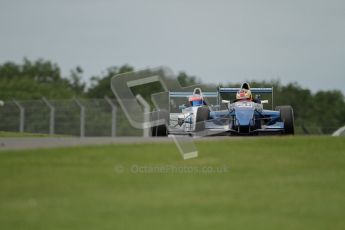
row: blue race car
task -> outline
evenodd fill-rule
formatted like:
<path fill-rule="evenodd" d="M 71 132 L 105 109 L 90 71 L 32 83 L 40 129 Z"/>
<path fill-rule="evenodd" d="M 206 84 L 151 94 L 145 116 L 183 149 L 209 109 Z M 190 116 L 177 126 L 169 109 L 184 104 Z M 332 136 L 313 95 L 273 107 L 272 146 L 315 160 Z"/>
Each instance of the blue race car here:
<path fill-rule="evenodd" d="M 292 106 L 278 106 L 273 110 L 264 109 L 263 105 L 269 102 L 266 100 L 260 100 L 259 97 L 252 98 L 251 93 L 257 94 L 268 93 L 272 93 L 272 107 L 273 105 L 273 88 L 249 88 L 249 83 L 245 83 L 239 88 L 219 88 L 218 92 L 208 92 L 202 93 L 200 88 L 200 95 L 204 96 L 206 101 L 208 97 L 218 97 L 218 101 L 226 105 L 226 109 L 221 109 L 221 103 L 215 106 L 204 103 L 197 106 L 180 106 L 182 111 L 179 113 L 170 113 L 170 121 L 166 131 L 167 134 L 175 134 L 206 135 L 253 135 L 265 133 L 289 134 L 294 135 L 294 116 Z M 232 101 L 226 100 L 220 100 L 221 95 L 231 93 L 237 94 L 236 100 Z M 193 95 L 185 92 L 170 92 L 169 95 L 176 97 L 185 97 Z M 250 92 L 250 97 L 245 96 Z M 243 98 L 240 96 L 243 92 Z"/>
<path fill-rule="evenodd" d="M 268 103 L 267 100 L 254 99 L 248 98 L 250 99 L 237 99 L 232 102 L 230 101 L 222 100 L 222 102 L 226 104 L 227 109 L 218 111 L 210 111 L 209 116 L 205 121 L 205 129 L 214 130 L 218 130 L 220 126 L 223 126 L 227 133 L 245 135 L 267 133 L 294 134 L 294 118 L 292 106 L 278 106 L 273 110 L 268 110 L 263 108 L 263 104 Z M 252 93 L 273 93 L 273 88 L 250 88 Z M 237 93 L 242 89 L 232 88 L 220 88 L 218 93 Z M 273 95 L 272 100 L 273 102 Z"/>

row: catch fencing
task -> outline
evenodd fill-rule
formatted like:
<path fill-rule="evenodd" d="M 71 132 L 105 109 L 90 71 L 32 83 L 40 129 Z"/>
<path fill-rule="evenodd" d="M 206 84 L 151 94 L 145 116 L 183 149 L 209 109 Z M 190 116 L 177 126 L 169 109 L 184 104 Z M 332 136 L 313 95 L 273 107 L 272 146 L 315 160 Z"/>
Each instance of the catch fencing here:
<path fill-rule="evenodd" d="M 143 136 L 143 130 L 136 129 L 132 127 L 115 99 L 106 97 L 103 99 L 85 99 L 77 98 L 62 100 L 50 100 L 43 98 L 40 100 L 13 100 L 4 102 L 3 106 L 0 106 L 0 131 L 24 132 L 33 133 L 38 133 L 55 135 L 86 136 Z"/>

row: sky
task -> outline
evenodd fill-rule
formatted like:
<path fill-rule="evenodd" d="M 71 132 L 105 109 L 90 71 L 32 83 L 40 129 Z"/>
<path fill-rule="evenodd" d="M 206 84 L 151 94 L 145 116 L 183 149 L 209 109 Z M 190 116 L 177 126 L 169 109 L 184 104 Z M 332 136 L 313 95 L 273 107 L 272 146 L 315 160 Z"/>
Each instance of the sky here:
<path fill-rule="evenodd" d="M 185 71 L 190 75 L 196 76 L 204 82 L 214 83 L 241 82 L 245 80 L 265 80 L 278 79 L 284 84 L 296 82 L 312 91 L 338 89 L 345 93 L 345 1 L 340 0 L 194 0 L 36 0 L 0 0 L 0 63 L 8 61 L 22 62 L 24 56 L 32 60 L 41 58 L 55 62 L 61 67 L 63 75 L 67 76 L 73 67 L 82 66 L 86 82 L 92 75 L 99 75 L 111 66 L 119 66 L 127 63 L 138 69 L 149 67 L 166 66 L 171 68 L 174 72 Z"/>

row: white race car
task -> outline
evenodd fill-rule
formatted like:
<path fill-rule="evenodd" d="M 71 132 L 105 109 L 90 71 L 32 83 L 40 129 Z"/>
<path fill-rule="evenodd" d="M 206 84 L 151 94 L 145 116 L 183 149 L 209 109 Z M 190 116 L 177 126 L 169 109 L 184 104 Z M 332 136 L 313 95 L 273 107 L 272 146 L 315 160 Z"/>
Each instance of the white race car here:
<path fill-rule="evenodd" d="M 216 99 L 218 103 L 219 96 L 217 92 L 204 92 L 199 88 L 195 88 L 192 93 L 190 92 L 169 92 L 169 105 L 172 105 L 173 109 L 169 111 L 169 121 L 167 127 L 164 125 L 157 126 L 152 128 L 152 136 L 165 136 L 169 134 L 192 134 L 196 132 L 204 130 L 204 121 L 208 119 L 213 106 L 207 104 L 206 99 L 212 98 Z M 179 100 L 181 103 L 181 98 L 185 104 L 176 105 L 176 100 Z"/>
<path fill-rule="evenodd" d="M 206 102 L 204 97 L 200 88 L 195 88 L 192 95 L 188 97 L 188 105 L 183 105 L 179 106 L 181 113 L 170 113 L 169 133 L 178 133 L 182 131 L 185 133 L 201 131 L 203 128 L 203 124 L 199 122 L 207 120 L 210 112 L 210 109 Z"/>

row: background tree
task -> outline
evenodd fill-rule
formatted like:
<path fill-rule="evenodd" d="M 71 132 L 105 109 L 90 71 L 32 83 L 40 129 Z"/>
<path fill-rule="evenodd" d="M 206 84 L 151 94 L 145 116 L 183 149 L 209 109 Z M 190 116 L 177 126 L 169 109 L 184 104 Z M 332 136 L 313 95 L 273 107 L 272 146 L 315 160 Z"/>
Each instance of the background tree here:
<path fill-rule="evenodd" d="M 192 86 L 193 85 L 200 84 L 201 82 L 197 80 L 195 76 L 191 76 L 187 75 L 187 73 L 183 71 L 182 71 L 178 73 L 177 78 L 177 79 L 182 87 Z"/>
<path fill-rule="evenodd" d="M 70 73 L 70 77 L 69 81 L 71 89 L 75 92 L 75 94 L 79 95 L 80 96 L 84 94 L 86 89 L 86 84 L 83 80 L 83 75 L 82 77 L 83 72 L 82 68 L 78 66 L 76 68 L 71 70 Z"/>
<path fill-rule="evenodd" d="M 313 120 L 312 120 L 316 125 L 320 126 L 323 133 L 327 133 L 331 132 L 341 126 L 345 124 L 345 106 L 344 97 L 340 91 L 335 90 L 333 91 L 321 91 L 317 92 L 314 96 L 314 105 L 312 110 L 310 114 Z"/>
<path fill-rule="evenodd" d="M 85 87 L 81 81 L 75 81 L 76 79 L 61 78 L 60 69 L 57 64 L 41 59 L 39 59 L 33 62 L 25 58 L 21 64 L 17 64 L 13 62 L 7 62 L 1 65 L 0 66 L 0 96 L 1 100 L 7 100 L 15 98 L 18 99 L 38 99 L 43 97 L 52 98 L 70 98 L 79 93 L 81 88 Z M 74 77 L 78 78 L 78 74 Z"/>
<path fill-rule="evenodd" d="M 87 95 L 87 97 L 94 98 L 104 98 L 104 96 L 113 97 L 115 96 L 111 90 L 110 82 L 112 77 L 118 74 L 134 71 L 133 67 L 128 65 L 124 65 L 120 67 L 112 66 L 114 67 L 109 67 L 103 75 L 99 76 L 93 76 L 91 79 L 91 86 L 88 90 Z"/>

